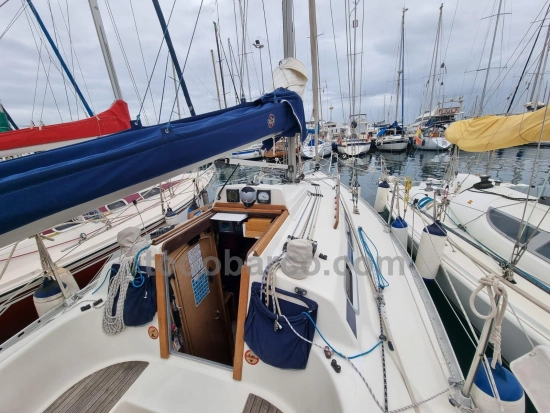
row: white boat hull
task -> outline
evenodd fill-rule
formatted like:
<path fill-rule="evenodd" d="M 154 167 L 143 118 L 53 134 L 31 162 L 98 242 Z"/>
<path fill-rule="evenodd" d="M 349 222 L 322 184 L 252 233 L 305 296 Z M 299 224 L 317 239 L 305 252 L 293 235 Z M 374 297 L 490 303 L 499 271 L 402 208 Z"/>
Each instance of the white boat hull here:
<path fill-rule="evenodd" d="M 238 159 L 247 160 L 258 159 L 263 157 L 262 144 L 257 144 L 250 147 L 231 153 L 231 158 Z"/>
<path fill-rule="evenodd" d="M 452 232 L 448 232 L 448 237 L 458 247 L 452 247 L 448 241 L 442 253 L 442 261 L 436 280 L 446 296 L 451 300 L 454 306 L 460 310 L 462 305 L 470 321 L 477 330 L 481 331 L 484 321 L 474 315 L 469 303 L 471 294 L 479 284 L 479 279 L 487 275 L 487 271 L 483 271 L 477 263 L 473 261 L 472 257 L 496 274 L 502 274 L 502 270 L 495 260 L 468 242 Z M 532 350 L 529 338 L 535 346 L 539 344 L 550 345 L 550 314 L 520 293 L 511 287 L 507 287 L 509 303 L 502 326 L 502 353 L 504 358 L 510 362 Z M 431 218 L 433 202 L 421 206 L 427 215 L 412 209 L 416 217 L 408 216 L 406 221 L 409 225 L 409 236 L 414 241 L 415 251 L 418 247 L 424 226 L 433 222 Z M 517 283 L 513 286 L 547 306 L 549 294 L 520 276 L 516 274 L 515 279 Z M 483 314 L 490 313 L 489 298 L 484 289 L 475 300 L 477 311 Z M 445 219 L 444 224 L 451 226 L 453 230 L 467 238 L 467 234 L 455 226 L 449 219 Z M 401 195 L 394 208 L 393 216 L 397 215 L 397 210 L 403 211 L 402 188 Z M 391 194 L 389 194 L 386 206 L 390 210 Z M 513 307 L 522 325 L 520 324 L 509 306 Z M 411 203 L 414 198 L 414 187 L 411 193 Z M 450 277 L 451 286 L 445 272 Z"/>
<path fill-rule="evenodd" d="M 324 142 L 319 144 L 318 149 L 318 153 L 320 157 L 324 157 L 330 155 L 332 151 L 332 144 L 329 142 Z M 315 147 L 313 146 L 303 146 L 302 149 L 301 153 L 302 157 L 310 159 L 313 159 L 315 156 Z"/>
<path fill-rule="evenodd" d="M 337 152 L 341 155 L 349 157 L 350 156 L 357 156 L 368 152 L 371 146 L 371 142 L 356 142 L 350 141 L 352 142 L 344 142 L 340 144 L 337 144 Z"/>
<path fill-rule="evenodd" d="M 433 137 L 435 138 L 427 137 L 423 137 L 423 144 L 418 145 L 415 140 L 413 144 L 416 149 L 423 150 L 447 150 L 453 145 L 448 141 L 443 137 Z"/>
<path fill-rule="evenodd" d="M 408 144 L 408 138 L 390 139 L 383 139 L 379 138 L 376 142 L 376 149 L 382 151 L 388 151 L 397 152 L 406 151 Z"/>
<path fill-rule="evenodd" d="M 307 206 L 312 191 L 318 191 L 318 222 L 313 235 L 318 242 L 318 251 L 329 254 L 329 260 L 321 260 L 310 278 L 298 280 L 284 274 L 284 265 L 277 269 L 277 285 L 281 290 L 294 291 L 298 286 L 307 288 L 307 298 L 319 304 L 317 323 L 324 336 L 344 354 L 355 355 L 372 348 L 372 354 L 351 361 L 335 356 L 328 360 L 323 350 L 325 344 L 318 332 L 312 337 L 314 344 L 304 369 L 300 371 L 272 367 L 251 351 L 247 337 L 241 343 L 232 336 L 231 320 L 226 318 L 220 271 L 212 272 L 211 281 L 205 281 L 209 292 L 198 305 L 189 301 L 181 304 L 198 312 L 194 319 L 215 326 L 206 333 L 202 322 L 189 335 L 200 350 L 213 347 L 228 351 L 235 363 L 231 375 L 231 365 L 222 365 L 193 350 L 182 349 L 166 313 L 173 314 L 172 300 L 165 302 L 165 280 L 174 272 L 173 291 L 177 294 L 185 290 L 193 301 L 194 287 L 182 283 L 191 245 L 201 259 L 201 249 L 218 251 L 211 223 L 212 213 L 167 234 L 141 256 L 141 265 L 155 266 L 159 311 L 150 322 L 138 327 L 129 327 L 114 335 L 106 335 L 101 328 L 105 309 L 90 308 L 81 312 L 82 305 L 100 299 L 108 303 L 109 278 L 111 262 L 102 271 L 93 292 L 84 290 L 73 308 L 59 308 L 51 320 L 5 345 L 0 355 L 0 397 L 4 411 L 44 411 L 65 391 L 91 373 L 120 362 L 140 360 L 150 363 L 140 376 L 116 402 L 113 412 L 241 412 L 250 393 L 260 396 L 284 412 L 339 412 L 374 411 L 384 402 L 384 385 L 391 389 L 388 407 L 407 410 L 412 403 L 424 401 L 423 412 L 453 413 L 457 411 L 447 399 L 460 389 L 448 391 L 450 378 L 460 381 L 462 377 L 446 336 L 439 318 L 418 274 L 406 264 L 406 254 L 387 231 L 379 216 L 362 200 L 354 206 L 349 190 L 333 179 L 319 172 L 308 176 L 314 183 L 303 181 L 292 186 L 258 184 L 256 190 L 270 191 L 273 205 L 287 206 L 283 214 L 277 216 L 275 229 L 259 236 L 265 246 L 257 249 L 257 260 L 247 259 L 248 275 L 237 279 L 241 291 L 249 291 L 252 283 L 262 279 L 263 269 L 288 242 L 287 236 L 296 226 L 295 217 Z M 380 265 L 392 286 L 385 291 L 382 321 L 375 291 L 360 256 L 361 246 L 353 235 L 359 226 L 367 229 L 381 256 L 395 258 Z M 244 312 L 249 304 L 248 295 L 240 294 L 237 337 L 246 337 Z M 231 185 L 219 193 L 219 207 L 226 206 L 228 190 L 241 190 L 245 185 Z M 341 277 L 334 273 L 338 257 L 356 260 L 347 265 Z M 384 329 L 391 335 L 392 345 L 380 341 L 380 323 L 385 323 Z M 404 376 L 414 384 L 414 398 L 407 390 Z M 254 205 L 246 211 L 257 214 L 267 211 Z M 387 347 L 384 369 L 380 360 L 382 346 Z M 194 242 L 179 237 L 199 234 Z M 89 398 L 102 396 L 91 389 Z M 204 389 L 212 390 L 212 396 L 205 397 Z M 222 246 L 220 252 L 234 253 Z M 251 303 L 248 315 L 255 314 Z M 43 348 L 48 348 L 48 356 L 44 357 Z M 359 214 L 350 214 L 355 206 Z M 182 311 L 178 317 L 189 317 Z"/>

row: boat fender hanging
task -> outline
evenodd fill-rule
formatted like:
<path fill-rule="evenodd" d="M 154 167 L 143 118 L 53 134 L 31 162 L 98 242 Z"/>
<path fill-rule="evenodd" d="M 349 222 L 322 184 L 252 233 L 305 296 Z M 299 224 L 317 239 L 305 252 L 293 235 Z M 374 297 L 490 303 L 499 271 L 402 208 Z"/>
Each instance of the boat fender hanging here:
<path fill-rule="evenodd" d="M 398 216 L 391 224 L 391 230 L 402 245 L 406 249 L 408 246 L 408 225 L 402 217 Z"/>
<path fill-rule="evenodd" d="M 447 238 L 447 234 L 440 221 L 435 221 L 433 224 L 429 225 L 424 228 L 420 239 L 419 246 L 415 262 L 417 268 L 420 274 L 424 279 L 429 280 L 435 279 L 441 262 L 441 259 Z"/>
<path fill-rule="evenodd" d="M 33 295 L 33 299 L 38 316 L 41 317 L 49 311 L 64 302 L 64 296 L 57 282 L 54 278 L 44 277 L 42 284 L 36 289 Z M 65 282 L 63 284 L 70 294 L 70 290 Z"/>
<path fill-rule="evenodd" d="M 376 212 L 380 213 L 384 212 L 390 188 L 390 186 L 386 180 L 383 180 L 379 182 L 375 201 L 374 208 Z"/>
<path fill-rule="evenodd" d="M 178 224 L 178 216 L 169 206 L 165 215 L 165 219 L 167 227 L 168 226 L 174 226 Z"/>
<path fill-rule="evenodd" d="M 309 274 L 309 269 L 313 260 L 312 249 L 313 247 L 312 242 L 306 239 L 294 239 L 287 242 L 286 249 L 286 253 L 283 257 L 281 263 L 281 267 L 284 273 L 288 276 L 295 279 L 305 279 Z"/>
<path fill-rule="evenodd" d="M 501 411 L 505 413 L 523 413 L 525 410 L 525 397 L 523 388 L 513 373 L 497 362 L 494 370 L 491 366 L 492 358 L 488 358 L 489 366 L 500 399 L 500 403 L 494 396 L 492 386 L 487 375 L 484 364 L 480 364 L 475 376 L 471 394 L 472 399 L 478 409 L 484 413 L 500 413 Z M 502 403 L 502 411 L 500 405 Z"/>

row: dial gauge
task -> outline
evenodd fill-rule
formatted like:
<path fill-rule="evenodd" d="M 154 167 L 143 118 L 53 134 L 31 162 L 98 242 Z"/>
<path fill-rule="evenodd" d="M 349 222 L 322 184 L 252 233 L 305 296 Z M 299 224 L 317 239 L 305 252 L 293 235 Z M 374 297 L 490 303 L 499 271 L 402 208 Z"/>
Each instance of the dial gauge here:
<path fill-rule="evenodd" d="M 258 203 L 265 204 L 271 204 L 271 190 L 258 190 L 257 193 L 257 199 Z"/>

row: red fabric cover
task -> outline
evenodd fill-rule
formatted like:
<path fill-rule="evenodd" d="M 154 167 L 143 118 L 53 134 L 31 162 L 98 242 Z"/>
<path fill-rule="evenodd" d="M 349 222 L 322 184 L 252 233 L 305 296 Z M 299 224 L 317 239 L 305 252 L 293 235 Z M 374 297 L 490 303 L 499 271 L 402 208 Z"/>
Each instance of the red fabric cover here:
<path fill-rule="evenodd" d="M 51 143 L 77 139 L 97 137 L 111 134 L 131 128 L 130 127 L 130 117 L 127 103 L 122 100 L 116 100 L 109 109 L 90 118 L 59 124 L 22 129 L 9 132 L 0 133 L 0 150 L 7 150 L 24 147 Z"/>

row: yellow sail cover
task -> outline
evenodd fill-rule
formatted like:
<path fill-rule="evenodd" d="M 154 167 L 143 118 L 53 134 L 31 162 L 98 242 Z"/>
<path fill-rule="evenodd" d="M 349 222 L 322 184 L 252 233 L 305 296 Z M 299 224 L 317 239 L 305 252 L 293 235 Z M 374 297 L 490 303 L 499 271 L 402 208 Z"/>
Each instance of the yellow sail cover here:
<path fill-rule="evenodd" d="M 505 116 L 486 116 L 453 122 L 445 132 L 445 138 L 450 142 L 457 145 L 462 150 L 473 152 L 480 152 L 517 146 L 529 143 L 537 143 L 541 137 L 542 130 L 542 141 L 550 141 L 550 122 L 545 125 L 546 108 L 542 108 L 537 111 L 515 115 Z"/>

